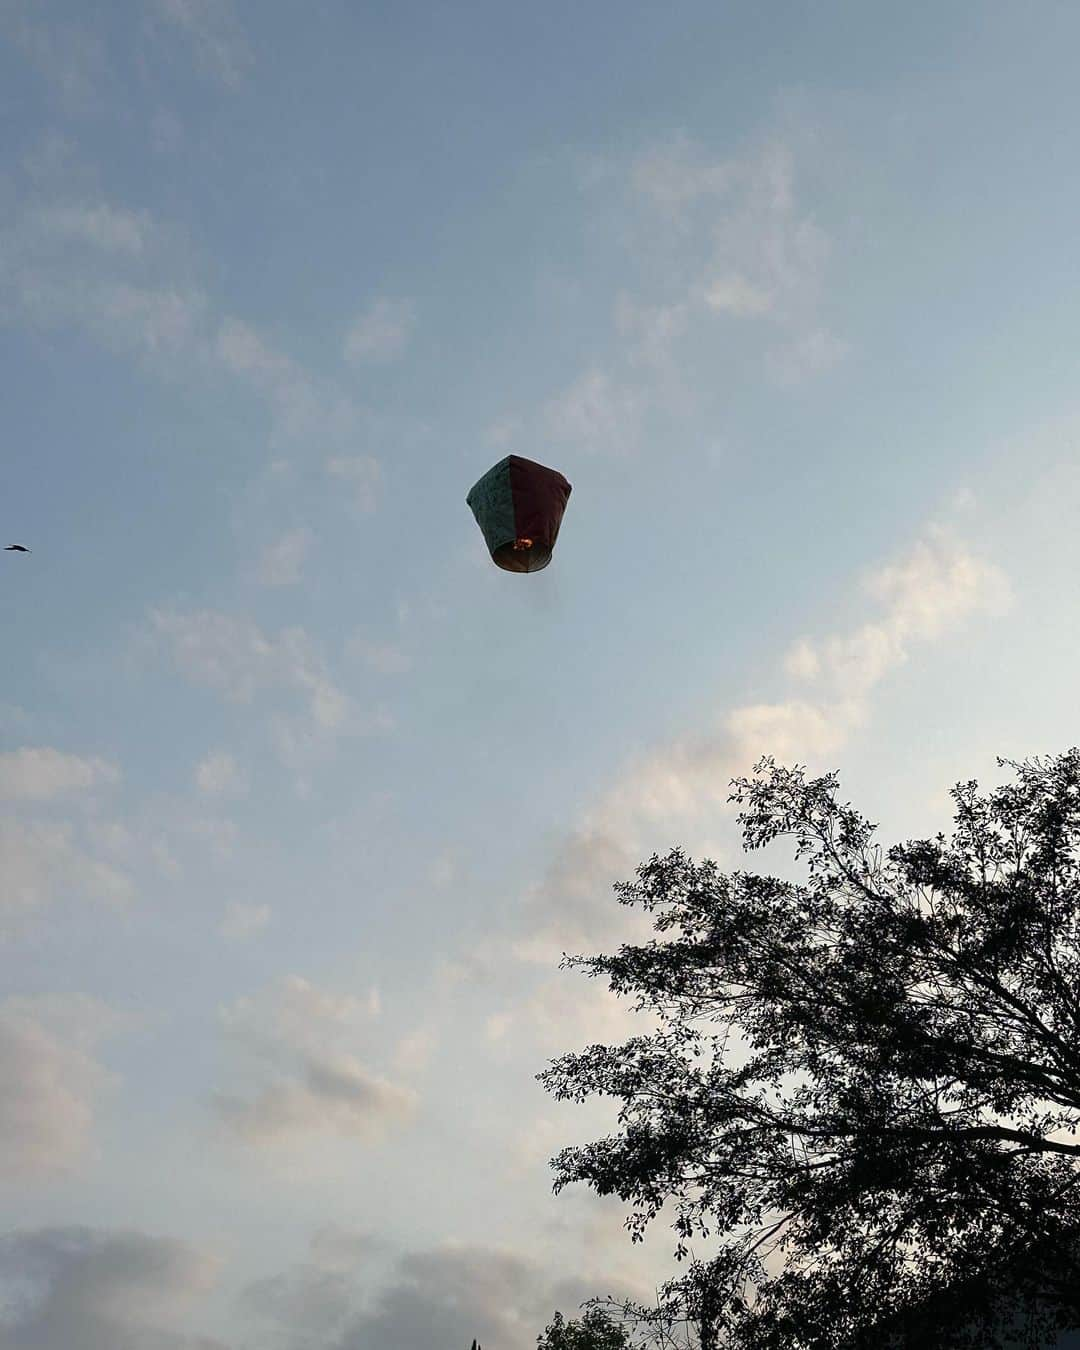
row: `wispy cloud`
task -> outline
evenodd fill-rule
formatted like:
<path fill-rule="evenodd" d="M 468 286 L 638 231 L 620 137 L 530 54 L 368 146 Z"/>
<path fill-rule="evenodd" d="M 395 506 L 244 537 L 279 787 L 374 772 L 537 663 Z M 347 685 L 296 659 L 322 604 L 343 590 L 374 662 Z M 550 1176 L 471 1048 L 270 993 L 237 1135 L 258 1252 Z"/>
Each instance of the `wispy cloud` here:
<path fill-rule="evenodd" d="M 739 273 L 730 273 L 707 283 L 703 291 L 703 299 L 709 309 L 738 317 L 758 317 L 769 313 L 772 306 L 772 297 L 769 292 L 752 283 Z"/>
<path fill-rule="evenodd" d="M 214 1100 L 219 1116 L 235 1135 L 253 1146 L 271 1145 L 326 1131 L 377 1142 L 391 1124 L 407 1121 L 415 1111 L 416 1097 L 412 1090 L 375 1070 L 357 1054 L 361 1047 L 376 1055 L 380 1048 L 372 1032 L 380 1013 L 377 990 L 363 998 L 335 993 L 292 975 L 259 1000 L 241 999 L 221 1011 L 223 1026 L 248 1052 L 253 1081 L 249 1092 L 219 1093 Z"/>
<path fill-rule="evenodd" d="M 98 787 L 116 784 L 120 777 L 119 769 L 113 764 L 97 757 L 87 758 L 63 752 L 51 747 L 25 747 L 0 754 L 0 799 L 28 801 L 45 801 Z"/>
<path fill-rule="evenodd" d="M 789 145 L 773 140 L 739 156 L 715 160 L 689 138 L 682 136 L 647 151 L 634 165 L 631 176 L 640 198 L 648 203 L 661 227 L 647 229 L 648 247 L 661 254 L 670 251 L 664 269 L 678 288 L 677 300 L 693 314 L 742 323 L 766 323 L 759 339 L 766 342 L 764 370 L 783 383 L 792 383 L 831 368 L 846 354 L 847 346 L 823 321 L 820 311 L 831 250 L 828 237 L 798 195 L 796 157 Z"/>
<path fill-rule="evenodd" d="M 106 69 L 105 50 L 100 39 L 93 33 L 73 23 L 51 21 L 40 12 L 42 7 L 27 0 L 0 0 L 0 32 L 19 49 L 30 65 L 56 89 L 65 102 L 75 108 L 84 108 L 95 99 Z"/>
<path fill-rule="evenodd" d="M 439 1029 L 433 1024 L 424 1024 L 405 1034 L 398 1043 L 394 1055 L 393 1065 L 396 1072 L 406 1078 L 411 1078 L 423 1072 L 430 1062 L 440 1042 Z"/>
<path fill-rule="evenodd" d="M 908 660 L 912 645 L 946 635 L 976 612 L 999 616 L 1011 605 L 1011 592 L 1006 576 L 995 566 L 975 556 L 943 528 L 931 528 L 904 558 L 868 572 L 862 582 L 863 593 L 881 606 L 881 615 L 851 632 L 814 642 L 806 637 L 795 642 L 786 659 L 788 673 L 801 680 L 821 680 L 842 704 L 866 697 L 888 672 Z"/>
<path fill-rule="evenodd" d="M 152 361 L 163 356 L 189 355 L 198 340 L 207 309 L 206 298 L 198 289 L 187 285 L 156 282 L 118 275 L 115 268 L 85 267 L 69 253 L 44 258 L 44 238 L 31 243 L 9 235 L 0 265 L 0 315 L 17 316 L 41 326 L 71 326 L 108 346 Z"/>
<path fill-rule="evenodd" d="M 300 681 L 294 658 L 298 655 L 296 638 L 289 644 L 290 650 L 284 651 L 278 642 L 264 634 L 254 621 L 204 609 L 195 612 L 155 611 L 150 615 L 153 628 L 168 645 L 180 670 L 194 682 L 215 689 L 231 701 L 248 702 L 258 689 L 277 683 L 293 684 Z M 306 671 L 309 663 L 301 657 L 300 669 Z"/>
<path fill-rule="evenodd" d="M 501 451 L 508 451 L 522 435 L 524 431 L 524 423 L 520 417 L 509 416 L 497 418 L 489 424 L 484 433 L 484 443 L 493 449 Z"/>
<path fill-rule="evenodd" d="M 617 923 L 621 934 L 635 918 L 612 904 L 611 882 L 629 876 L 647 842 L 657 839 L 657 828 L 693 829 L 725 810 L 731 777 L 746 772 L 761 755 L 818 761 L 839 751 L 870 717 L 872 694 L 888 675 L 908 660 L 915 647 L 959 631 L 974 615 L 1000 616 L 1012 602 L 1008 581 L 997 566 L 975 555 L 948 531 L 933 525 L 906 555 L 866 574 L 861 589 L 879 608 L 876 616 L 848 632 L 817 640 L 801 639 L 788 651 L 782 666 L 795 685 L 815 684 L 812 698 L 796 689 L 783 701 L 745 704 L 719 713 L 711 730 L 664 745 L 625 765 L 617 780 L 584 815 L 578 828 L 565 838 L 547 870 L 527 895 L 527 930 L 514 949 L 521 958 L 544 962 L 604 939 Z"/>
<path fill-rule="evenodd" d="M 134 896 L 134 886 L 129 876 L 85 842 L 72 823 L 9 817 L 0 821 L 0 912 L 7 911 L 9 918 L 21 911 L 31 911 L 62 899 L 88 899 L 113 904 L 124 904 Z"/>
<path fill-rule="evenodd" d="M 633 194 L 653 215 L 641 224 L 650 249 L 679 255 L 683 262 L 669 274 L 683 277 L 688 299 L 736 319 L 768 317 L 792 320 L 819 298 L 830 251 L 828 238 L 799 198 L 795 152 L 781 140 L 769 140 L 738 155 L 715 158 L 700 144 L 682 133 L 639 154 L 630 166 L 629 179 Z M 610 164 L 602 178 L 606 184 L 620 170 Z"/>
<path fill-rule="evenodd" d="M 76 203 L 43 207 L 30 217 L 33 229 L 63 240 L 85 244 L 104 251 L 140 255 L 147 246 L 154 227 L 146 213 L 117 209 L 104 201 L 89 203 Z"/>
<path fill-rule="evenodd" d="M 281 349 L 252 323 L 226 314 L 220 318 L 212 347 L 213 358 L 219 367 L 259 392 L 272 410 L 274 417 L 274 443 L 281 448 L 295 444 L 350 445 L 354 443 L 364 427 L 364 413 L 354 400 L 329 381 L 307 369 Z"/>
<path fill-rule="evenodd" d="M 549 402 L 545 411 L 547 426 L 554 437 L 588 451 L 619 454 L 636 448 L 641 435 L 641 422 L 645 407 L 645 398 L 640 388 L 617 379 L 603 369 L 595 368 L 585 372 Z"/>
<path fill-rule="evenodd" d="M 336 383 L 294 359 L 272 335 L 217 305 L 195 277 L 189 248 L 179 232 L 145 211 L 107 201 L 86 182 L 78 196 L 70 185 L 79 167 L 66 151 L 61 173 L 53 166 L 43 174 L 44 187 L 15 194 L 18 205 L 0 226 L 0 321 L 76 331 L 116 353 L 128 356 L 161 378 L 212 391 L 224 380 L 253 393 L 269 411 L 272 445 L 279 451 L 317 443 L 357 477 L 357 501 L 372 508 L 378 463 L 368 456 L 353 460 L 345 454 L 370 430 L 368 413 Z M 278 561 L 278 575 L 289 573 L 287 558 Z M 295 557 L 299 541 L 289 541 Z"/>
<path fill-rule="evenodd" d="M 334 456 L 326 462 L 326 471 L 332 477 L 347 485 L 351 500 L 356 510 L 367 515 L 375 509 L 378 489 L 381 481 L 381 467 L 377 460 L 368 455 Z"/>
<path fill-rule="evenodd" d="M 411 300 L 383 298 L 375 301 L 352 322 L 346 336 L 343 350 L 345 359 L 351 365 L 379 364 L 394 360 L 403 354 L 415 326 L 415 305 Z"/>
<path fill-rule="evenodd" d="M 400 645 L 390 642 L 374 642 L 358 635 L 349 641 L 347 648 L 347 654 L 350 660 L 361 662 L 377 673 L 384 675 L 401 674 L 411 669 L 412 661 L 409 655 Z"/>
<path fill-rule="evenodd" d="M 197 764 L 195 772 L 195 781 L 199 792 L 209 796 L 240 796 L 245 794 L 248 786 L 247 779 L 234 755 L 226 751 L 212 751 Z"/>
<path fill-rule="evenodd" d="M 582 989 L 580 977 L 573 972 L 562 971 L 534 987 L 527 996 L 491 1013 L 485 1021 L 485 1035 L 495 1047 L 505 1046 L 507 1059 L 519 1063 L 526 1050 L 537 1060 L 556 1053 L 570 1045 L 601 1042 L 616 1043 L 633 1035 L 646 1034 L 653 1029 L 654 1020 L 634 1011 L 630 1001 L 619 999 L 598 982 L 591 982 Z"/>
<path fill-rule="evenodd" d="M 972 554 L 960 540 L 932 526 L 905 556 L 866 574 L 863 591 L 880 605 L 878 616 L 848 632 L 816 642 L 802 638 L 789 652 L 784 663 L 788 675 L 803 684 L 808 673 L 821 679 L 819 697 L 809 700 L 796 694 L 780 703 L 746 704 L 723 714 L 716 734 L 682 741 L 647 758 L 611 792 L 608 804 L 617 814 L 632 812 L 655 818 L 691 812 L 726 798 L 730 776 L 745 771 L 762 755 L 817 758 L 835 753 L 870 716 L 869 697 L 888 674 L 908 660 L 914 646 L 948 635 L 976 615 L 1000 616 L 1012 602 L 1008 581 L 996 565 Z"/>
<path fill-rule="evenodd" d="M 275 587 L 299 584 L 311 537 L 310 531 L 304 528 L 289 530 L 264 550 L 256 570 L 257 580 L 263 585 Z"/>
<path fill-rule="evenodd" d="M 249 904 L 241 902 L 230 902 L 226 909 L 224 917 L 219 928 L 220 935 L 231 941 L 243 941 L 264 929 L 271 920 L 271 908 L 265 904 Z"/>
<path fill-rule="evenodd" d="M 847 344 L 831 331 L 822 311 L 831 243 L 798 193 L 796 154 L 781 141 L 768 141 L 737 155 L 718 158 L 683 134 L 632 156 L 591 161 L 585 180 L 585 206 L 606 222 L 605 236 L 624 262 L 621 283 L 612 300 L 615 352 L 589 361 L 567 386 L 548 399 L 537 422 L 545 435 L 597 453 L 618 454 L 636 448 L 649 421 L 657 416 L 680 417 L 702 406 L 708 397 L 682 373 L 683 355 L 708 352 L 720 324 L 740 326 L 743 350 L 754 354 L 763 375 L 784 386 L 798 384 L 835 366 L 847 353 Z"/>
<path fill-rule="evenodd" d="M 379 705 L 362 707 L 336 682 L 319 644 L 302 628 L 289 628 L 272 635 L 265 632 L 250 618 L 206 610 L 183 612 L 156 609 L 150 616 L 150 644 L 169 653 L 180 673 L 192 683 L 214 691 L 227 702 L 242 705 L 265 699 L 269 704 L 269 725 L 273 744 L 281 763 L 300 772 L 331 755 L 342 737 L 379 735 L 394 731 L 394 718 Z"/>
<path fill-rule="evenodd" d="M 777 383 L 790 386 L 800 384 L 831 369 L 845 358 L 849 350 L 848 344 L 824 328 L 814 328 L 774 348 L 767 356 L 767 367 Z"/>
<path fill-rule="evenodd" d="M 258 693 L 277 688 L 299 693 L 307 703 L 306 723 L 310 729 L 329 736 L 361 728 L 354 716 L 351 699 L 334 683 L 317 643 L 301 628 L 286 629 L 274 636 L 267 635 L 253 620 L 206 610 L 183 613 L 160 610 L 151 612 L 152 629 L 171 654 L 181 672 L 193 682 L 214 690 L 227 700 L 237 703 L 249 703 Z"/>
<path fill-rule="evenodd" d="M 296 364 L 287 356 L 275 350 L 253 325 L 236 318 L 226 317 L 221 321 L 216 340 L 216 354 L 223 365 L 235 374 L 251 378 L 254 382 L 271 389 L 283 382 L 289 383 L 302 377 Z"/>
<path fill-rule="evenodd" d="M 94 1052 L 101 1039 L 117 1026 L 118 1019 L 106 1005 L 93 998 L 74 994 L 30 997 L 13 997 L 0 1001 L 0 1075 L 6 1087 L 0 1097 L 0 1173 L 11 1179 L 68 1171 L 82 1161 L 90 1149 L 96 1106 L 110 1078 Z"/>
<path fill-rule="evenodd" d="M 684 301 L 668 304 L 646 304 L 624 293 L 619 295 L 615 307 L 615 324 L 617 332 L 626 344 L 626 359 L 631 365 L 654 370 L 667 370 L 671 366 L 673 345 L 684 335 L 688 323 L 690 306 Z"/>
<path fill-rule="evenodd" d="M 254 62 L 251 48 L 240 23 L 232 0 L 152 0 L 152 14 L 163 24 L 186 39 L 201 69 L 226 87 L 238 87 Z"/>
<path fill-rule="evenodd" d="M 353 1056 L 325 1054 L 311 1051 L 296 1051 L 281 1059 L 278 1075 L 248 1098 L 221 1092 L 214 1101 L 223 1121 L 246 1142 L 259 1146 L 302 1135 L 327 1131 L 360 1138 L 369 1142 L 377 1141 L 393 1123 L 405 1121 L 413 1112 L 414 1095 L 408 1090 L 372 1073 Z"/>
<path fill-rule="evenodd" d="M 30 199 L 21 209 L 10 213 L 0 231 L 0 316 L 10 322 L 17 320 L 44 327 L 72 327 L 115 350 L 152 362 L 163 355 L 196 360 L 209 307 L 205 294 L 171 266 L 173 243 L 169 232 L 157 225 L 145 211 L 128 209 L 89 194 L 73 199 L 70 189 L 55 187 L 44 200 Z"/>

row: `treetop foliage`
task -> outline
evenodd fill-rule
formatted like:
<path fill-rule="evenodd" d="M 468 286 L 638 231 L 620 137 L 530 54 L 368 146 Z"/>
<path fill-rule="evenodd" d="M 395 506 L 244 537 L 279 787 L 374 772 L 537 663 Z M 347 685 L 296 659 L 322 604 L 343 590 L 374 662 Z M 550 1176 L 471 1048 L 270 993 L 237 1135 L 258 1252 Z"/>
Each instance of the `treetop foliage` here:
<path fill-rule="evenodd" d="M 717 1250 L 664 1287 L 661 1309 L 624 1306 L 662 1338 L 683 1325 L 702 1347 L 806 1348 L 877 1343 L 871 1329 L 886 1317 L 914 1318 L 933 1299 L 936 1345 L 993 1344 L 987 1325 L 965 1342 L 958 1294 L 946 1338 L 948 1291 L 964 1288 L 964 1303 L 1038 1288 L 1060 1321 L 1080 1322 L 1075 1233 L 1080 1232 L 1080 945 L 1080 750 L 1041 760 L 1004 761 L 1014 780 L 984 795 L 973 781 L 955 786 L 953 832 L 882 848 L 874 824 L 839 799 L 836 774 L 813 778 L 765 759 L 731 786 L 747 850 L 789 838 L 806 871 L 799 883 L 692 861 L 678 848 L 639 867 L 636 880 L 616 886 L 620 901 L 653 914 L 656 937 L 613 954 L 564 958 L 660 1017 L 660 1030 L 614 1047 L 595 1045 L 555 1060 L 538 1078 L 558 1098 L 580 1101 L 599 1093 L 621 1101 L 618 1134 L 557 1155 L 555 1190 L 577 1181 L 627 1202 L 627 1227 L 636 1241 L 666 1203 L 673 1207 L 678 1261 L 698 1238 Z"/>
<path fill-rule="evenodd" d="M 608 1317 L 600 1308 L 589 1308 L 580 1320 L 566 1322 L 561 1312 L 556 1312 L 552 1321 L 537 1340 L 538 1350 L 625 1350 L 629 1343 L 626 1327 Z"/>

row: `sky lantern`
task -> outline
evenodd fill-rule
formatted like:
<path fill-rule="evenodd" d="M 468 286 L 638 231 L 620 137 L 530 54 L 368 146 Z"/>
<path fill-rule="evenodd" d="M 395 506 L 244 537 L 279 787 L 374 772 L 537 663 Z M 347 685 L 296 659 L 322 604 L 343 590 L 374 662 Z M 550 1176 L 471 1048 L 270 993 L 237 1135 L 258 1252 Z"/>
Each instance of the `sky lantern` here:
<path fill-rule="evenodd" d="M 483 534 L 492 559 L 501 569 L 516 572 L 534 572 L 543 569 L 550 561 L 571 488 L 565 477 L 557 471 L 516 455 L 509 455 L 488 470 L 471 489 L 466 499 Z"/>

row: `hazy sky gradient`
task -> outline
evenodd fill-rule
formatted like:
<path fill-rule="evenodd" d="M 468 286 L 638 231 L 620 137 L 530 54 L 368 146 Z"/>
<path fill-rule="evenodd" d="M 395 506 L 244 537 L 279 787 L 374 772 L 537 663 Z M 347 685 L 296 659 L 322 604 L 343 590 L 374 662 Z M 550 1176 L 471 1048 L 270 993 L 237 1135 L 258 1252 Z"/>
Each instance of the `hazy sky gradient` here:
<path fill-rule="evenodd" d="M 121 1350 L 363 1350 L 521 1347 L 589 1294 L 645 1292 L 671 1273 L 669 1232 L 631 1249 L 617 1204 L 550 1190 L 547 1157 L 606 1128 L 607 1109 L 557 1106 L 533 1080 L 554 1054 L 635 1032 L 639 1020 L 557 964 L 561 951 L 616 946 L 636 930 L 609 890 L 653 850 L 676 844 L 739 865 L 726 785 L 763 753 L 841 771 L 843 789 L 895 839 L 940 828 L 956 778 L 996 779 L 995 758 L 1061 751 L 1076 741 L 1080 471 L 1076 6 L 642 3 L 264 5 L 227 0 L 118 0 L 97 16 L 73 0 L 0 0 L 0 368 L 4 373 L 3 540 L 34 551 L 0 555 L 6 658 L 0 696 L 0 1180 L 8 1234 L 0 1239 L 3 1350 Z M 511 450 L 563 471 L 574 488 L 552 567 L 524 578 L 494 569 L 463 498 L 480 473 Z"/>

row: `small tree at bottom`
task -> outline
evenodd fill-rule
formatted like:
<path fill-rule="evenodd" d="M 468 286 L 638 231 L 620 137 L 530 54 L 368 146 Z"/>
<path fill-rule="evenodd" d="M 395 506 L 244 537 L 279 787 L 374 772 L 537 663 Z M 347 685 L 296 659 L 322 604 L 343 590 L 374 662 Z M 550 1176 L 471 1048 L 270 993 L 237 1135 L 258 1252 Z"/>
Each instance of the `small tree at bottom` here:
<path fill-rule="evenodd" d="M 590 1308 L 580 1320 L 566 1322 L 561 1312 L 556 1311 L 553 1320 L 537 1340 L 538 1350 L 625 1350 L 630 1345 L 625 1327 L 614 1321 L 598 1308 Z"/>

